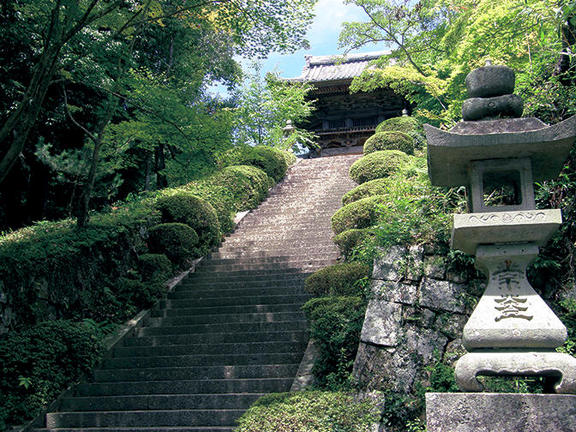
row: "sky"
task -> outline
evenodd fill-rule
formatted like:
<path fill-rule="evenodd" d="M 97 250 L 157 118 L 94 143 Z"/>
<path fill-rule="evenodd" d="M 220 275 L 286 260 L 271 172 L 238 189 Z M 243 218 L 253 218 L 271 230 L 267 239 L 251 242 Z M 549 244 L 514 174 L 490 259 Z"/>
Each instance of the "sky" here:
<path fill-rule="evenodd" d="M 304 55 L 323 55 L 344 54 L 344 49 L 338 49 L 338 39 L 343 23 L 349 21 L 367 21 L 367 16 L 360 7 L 353 5 L 345 5 L 343 0 L 319 0 L 315 8 L 316 17 L 307 35 L 310 45 L 310 49 L 300 50 L 291 55 L 272 54 L 263 62 L 262 73 L 278 71 L 281 77 L 290 78 L 299 76 L 305 63 Z M 383 45 L 372 45 L 351 52 L 355 53 L 385 50 Z"/>

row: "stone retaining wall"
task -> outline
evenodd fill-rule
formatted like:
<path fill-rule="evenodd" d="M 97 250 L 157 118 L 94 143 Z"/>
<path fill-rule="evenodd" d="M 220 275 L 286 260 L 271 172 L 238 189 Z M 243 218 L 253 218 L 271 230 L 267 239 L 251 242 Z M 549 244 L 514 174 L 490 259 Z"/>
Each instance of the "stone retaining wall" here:
<path fill-rule="evenodd" d="M 375 260 L 371 288 L 372 295 L 367 309 L 358 352 L 354 366 L 354 375 L 361 387 L 367 390 L 376 390 L 411 393 L 418 382 L 426 383 L 427 373 L 425 367 L 443 359 L 453 363 L 464 351 L 459 338 L 475 301 L 474 288 L 460 275 L 447 271 L 444 257 L 435 254 L 431 248 L 416 246 L 408 248 L 397 246 L 382 252 L 381 257 Z"/>

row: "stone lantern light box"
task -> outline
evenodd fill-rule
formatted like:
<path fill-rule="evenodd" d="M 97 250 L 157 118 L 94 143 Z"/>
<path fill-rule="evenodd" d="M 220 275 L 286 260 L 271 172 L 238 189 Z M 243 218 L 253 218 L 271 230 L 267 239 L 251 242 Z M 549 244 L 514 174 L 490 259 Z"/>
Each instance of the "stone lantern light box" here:
<path fill-rule="evenodd" d="M 480 375 L 544 376 L 548 392 L 576 393 L 576 359 L 567 354 L 556 353 L 555 349 L 563 344 L 567 337 L 566 328 L 530 285 L 526 277 L 526 268 L 538 255 L 538 247 L 544 245 L 559 227 L 562 221 L 560 209 L 536 209 L 533 182 L 555 178 L 560 172 L 574 142 L 576 134 L 576 116 L 551 127 L 536 118 L 520 118 L 523 106 L 521 98 L 513 94 L 515 75 L 509 67 L 488 65 L 469 73 L 466 82 L 469 98 L 463 105 L 463 120 L 448 132 L 425 125 L 428 142 L 428 169 L 432 184 L 451 187 L 464 185 L 468 187 L 472 213 L 453 215 L 452 247 L 476 256 L 476 267 L 488 277 L 487 287 L 464 329 L 463 343 L 468 352 L 457 363 L 455 372 L 458 385 L 464 391 L 482 391 L 482 386 L 476 377 Z"/>

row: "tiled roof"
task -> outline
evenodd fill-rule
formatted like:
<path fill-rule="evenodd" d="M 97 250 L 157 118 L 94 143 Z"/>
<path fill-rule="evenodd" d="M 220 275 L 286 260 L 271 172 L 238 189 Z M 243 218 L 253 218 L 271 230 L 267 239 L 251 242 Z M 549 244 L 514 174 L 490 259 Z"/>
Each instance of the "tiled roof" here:
<path fill-rule="evenodd" d="M 382 52 L 376 52 L 357 54 L 351 54 L 344 56 L 337 55 L 327 56 L 306 56 L 306 64 L 300 76 L 291 80 L 295 81 L 320 82 L 350 79 L 360 75 L 369 65 L 370 62 L 390 52 L 380 51 Z"/>

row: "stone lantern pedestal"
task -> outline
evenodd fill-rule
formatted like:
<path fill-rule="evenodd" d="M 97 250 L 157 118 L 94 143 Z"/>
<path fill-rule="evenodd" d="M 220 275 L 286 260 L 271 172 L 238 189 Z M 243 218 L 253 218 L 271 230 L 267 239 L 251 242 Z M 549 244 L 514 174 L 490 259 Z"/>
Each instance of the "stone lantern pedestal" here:
<path fill-rule="evenodd" d="M 447 132 L 427 125 L 429 175 L 433 184 L 450 187 L 464 185 L 468 187 L 472 213 L 455 215 L 451 247 L 476 256 L 476 267 L 488 277 L 488 285 L 464 329 L 462 342 L 468 352 L 456 364 L 455 373 L 458 386 L 465 392 L 481 392 L 483 388 L 477 376 L 540 376 L 545 378 L 545 391 L 556 395 L 491 394 L 485 393 L 427 394 L 428 432 L 528 431 L 576 431 L 576 358 L 554 351 L 566 341 L 566 327 L 530 285 L 526 277 L 526 268 L 538 255 L 540 246 L 544 245 L 559 227 L 562 221 L 560 209 L 539 210 L 535 207 L 533 182 L 554 178 L 559 174 L 576 136 L 576 116 L 551 127 L 534 118 L 492 118 L 514 115 L 521 111 L 522 102 L 517 96 L 497 93 L 514 89 L 514 73 L 506 67 L 489 65 L 471 73 L 467 79 L 468 93 L 475 96 L 464 103 L 464 118 L 474 121 L 463 121 Z"/>

